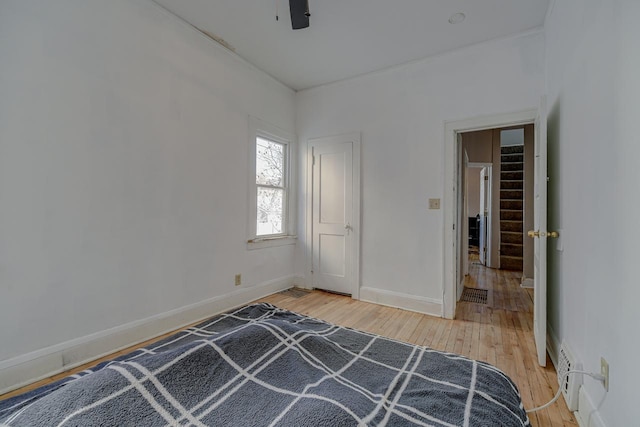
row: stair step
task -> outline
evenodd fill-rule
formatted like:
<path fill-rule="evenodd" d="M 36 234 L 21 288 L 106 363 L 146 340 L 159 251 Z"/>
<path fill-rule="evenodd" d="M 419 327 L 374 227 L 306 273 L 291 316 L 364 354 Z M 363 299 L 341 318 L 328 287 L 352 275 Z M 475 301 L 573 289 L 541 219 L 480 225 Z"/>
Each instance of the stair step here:
<path fill-rule="evenodd" d="M 509 220 L 522 221 L 523 219 L 523 215 L 522 211 L 518 210 L 506 210 L 506 209 L 500 211 L 500 219 L 503 220 Z"/>
<path fill-rule="evenodd" d="M 513 200 L 522 200 L 523 196 L 523 190 L 511 189 L 507 189 L 509 190 L 501 190 L 500 193 L 500 197 L 503 201 L 508 199 Z"/>
<path fill-rule="evenodd" d="M 517 162 L 522 163 L 524 159 L 524 158 L 523 154 L 502 154 L 501 157 L 501 162 Z"/>
<path fill-rule="evenodd" d="M 523 206 L 523 201 L 521 200 L 506 200 L 502 199 L 504 200 L 500 200 L 500 209 L 511 210 L 522 210 Z"/>
<path fill-rule="evenodd" d="M 517 145 L 515 146 L 507 146 L 501 147 L 501 153 L 503 154 L 522 153 L 524 152 L 524 146 L 522 145 Z"/>
<path fill-rule="evenodd" d="M 523 233 L 521 232 L 509 232 L 503 231 L 500 233 L 500 237 L 501 243 L 522 244 L 524 239 L 523 237 Z"/>
<path fill-rule="evenodd" d="M 521 180 L 501 180 L 501 184 L 500 185 L 501 189 L 523 189 L 523 181 Z"/>
<path fill-rule="evenodd" d="M 503 256 L 507 256 L 522 257 L 523 255 L 523 245 L 521 244 L 504 244 L 504 243 L 500 245 L 500 255 Z"/>
<path fill-rule="evenodd" d="M 523 266 L 523 257 L 501 256 L 500 259 L 500 269 L 507 270 L 514 270 L 521 271 Z"/>
<path fill-rule="evenodd" d="M 508 181 L 517 180 L 522 181 L 523 179 L 523 172 L 521 171 L 503 171 L 505 172 L 501 172 L 501 180 L 510 180 Z"/>
<path fill-rule="evenodd" d="M 501 171 L 522 171 L 523 169 L 523 163 L 521 162 L 511 162 L 507 163 L 503 162 L 501 164 Z"/>
<path fill-rule="evenodd" d="M 522 221 L 509 221 L 501 220 L 500 223 L 500 231 L 517 232 L 522 232 Z"/>

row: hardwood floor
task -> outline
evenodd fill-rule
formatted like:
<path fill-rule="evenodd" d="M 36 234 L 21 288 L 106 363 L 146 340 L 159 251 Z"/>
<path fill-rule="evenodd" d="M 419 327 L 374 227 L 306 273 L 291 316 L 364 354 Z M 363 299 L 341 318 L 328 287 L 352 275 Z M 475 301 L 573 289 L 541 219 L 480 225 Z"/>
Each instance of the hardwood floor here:
<path fill-rule="evenodd" d="M 396 339 L 445 351 L 458 353 L 476 359 L 488 362 L 500 368 L 512 378 L 520 390 L 526 409 L 544 404 L 552 398 L 557 390 L 556 372 L 549 359 L 546 368 L 538 366 L 532 330 L 533 318 L 533 302 L 531 293 L 520 287 L 520 273 L 488 269 L 471 260 L 470 273 L 465 280 L 465 286 L 488 290 L 488 304 L 460 302 L 457 308 L 456 320 L 448 320 L 394 308 L 354 300 L 350 298 L 319 291 L 291 293 L 287 291 L 260 299 L 282 308 L 325 320 L 329 322 L 370 332 Z M 565 401 L 561 398 L 548 409 L 529 415 L 533 426 L 540 427 L 557 426 L 574 427 L 578 426 L 573 414 L 567 409 Z"/>
<path fill-rule="evenodd" d="M 460 354 L 494 364 L 508 374 L 518 386 L 526 408 L 537 407 L 551 399 L 557 390 L 556 372 L 549 359 L 546 368 L 538 367 L 532 330 L 532 294 L 519 286 L 519 273 L 484 268 L 473 259 L 470 263 L 470 274 L 465 280 L 465 286 L 489 290 L 487 304 L 460 302 L 457 309 L 456 320 L 448 320 L 394 308 L 354 300 L 349 297 L 336 295 L 320 291 L 295 290 L 282 292 L 260 299 L 282 308 L 325 320 L 332 323 L 367 331 L 403 341 Z M 572 427 L 579 426 L 561 398 L 547 410 L 529 414 L 533 427 L 563 426 Z M 47 379 L 4 395 L 0 399 L 19 394 L 79 371 L 162 338 L 163 336 Z"/>

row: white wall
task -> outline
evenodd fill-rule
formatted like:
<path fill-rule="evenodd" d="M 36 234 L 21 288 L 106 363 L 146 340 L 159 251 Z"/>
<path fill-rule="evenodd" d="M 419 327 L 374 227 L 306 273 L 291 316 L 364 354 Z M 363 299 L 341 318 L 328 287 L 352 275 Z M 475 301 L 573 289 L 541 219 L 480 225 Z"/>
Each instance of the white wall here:
<path fill-rule="evenodd" d="M 610 390 L 606 395 L 599 383 L 586 378 L 580 410 L 582 415 L 595 411 L 584 425 L 630 426 L 638 423 L 636 401 L 640 379 L 637 360 L 640 349 L 637 326 L 640 322 L 637 251 L 640 234 L 638 223 L 640 176 L 640 145 L 637 128 L 640 111 L 640 52 L 638 48 L 640 3 L 635 0 L 574 0 L 556 2 L 546 22 L 547 82 L 549 113 L 549 229 L 562 229 L 563 252 L 558 252 L 553 241 L 550 248 L 549 293 L 549 323 L 557 341 L 565 339 L 588 370 L 599 372 L 601 355 L 610 363 Z"/>
<path fill-rule="evenodd" d="M 148 1 L 44 1 L 5 0 L 0 3 L 0 292 L 0 362 L 29 352 L 235 292 L 234 273 L 243 273 L 243 290 L 294 274 L 294 246 L 246 251 L 246 222 L 248 165 L 248 115 L 252 115 L 289 131 L 294 131 L 294 93 Z"/>
<path fill-rule="evenodd" d="M 536 106 L 544 85 L 544 40 L 541 31 L 483 44 L 388 70 L 300 92 L 296 95 L 297 109 L 296 127 L 301 145 L 301 165 L 305 165 L 306 153 L 304 147 L 308 139 L 354 131 L 362 131 L 362 217 L 361 286 L 390 291 L 441 302 L 443 277 L 443 211 L 428 209 L 428 198 L 443 198 L 444 121 L 522 110 Z M 305 271 L 304 253 L 300 250 L 297 265 L 298 273 Z M 304 200 L 300 200 L 300 219 L 304 218 Z"/>

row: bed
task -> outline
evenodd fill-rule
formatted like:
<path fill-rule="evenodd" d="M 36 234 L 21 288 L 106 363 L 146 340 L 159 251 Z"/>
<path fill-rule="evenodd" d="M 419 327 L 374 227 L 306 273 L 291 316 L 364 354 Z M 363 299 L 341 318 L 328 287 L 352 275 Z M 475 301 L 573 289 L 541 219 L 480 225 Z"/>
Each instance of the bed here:
<path fill-rule="evenodd" d="M 405 426 L 530 426 L 516 385 L 503 373 L 489 364 L 335 325 L 278 308 L 265 302 L 246 306 L 212 318 L 155 343 L 28 393 L 0 402 L 0 426 L 227 426 Z"/>

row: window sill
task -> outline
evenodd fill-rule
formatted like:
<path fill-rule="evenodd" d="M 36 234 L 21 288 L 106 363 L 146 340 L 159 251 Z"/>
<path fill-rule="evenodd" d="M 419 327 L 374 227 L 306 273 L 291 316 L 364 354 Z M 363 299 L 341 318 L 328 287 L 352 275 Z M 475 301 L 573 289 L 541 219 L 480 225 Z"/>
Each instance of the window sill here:
<path fill-rule="evenodd" d="M 280 237 L 258 238 L 247 241 L 247 249 L 250 250 L 268 248 L 289 245 L 294 245 L 297 241 L 297 236 L 278 236 Z"/>

